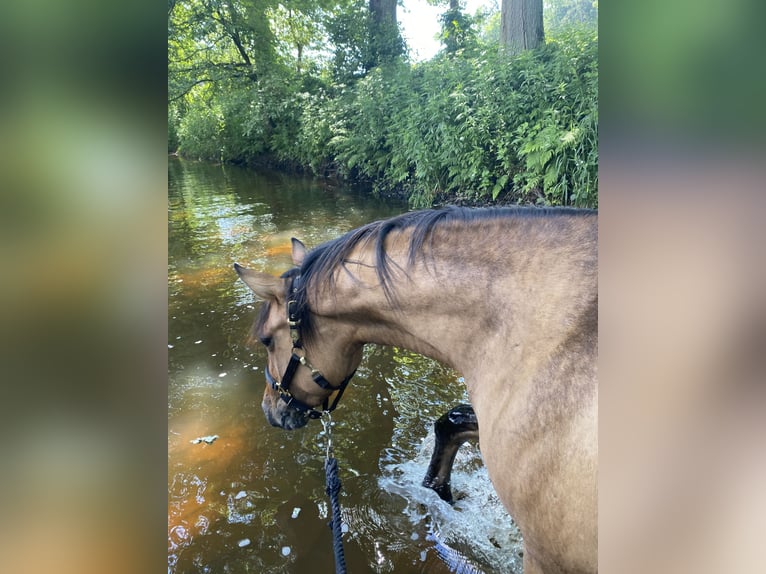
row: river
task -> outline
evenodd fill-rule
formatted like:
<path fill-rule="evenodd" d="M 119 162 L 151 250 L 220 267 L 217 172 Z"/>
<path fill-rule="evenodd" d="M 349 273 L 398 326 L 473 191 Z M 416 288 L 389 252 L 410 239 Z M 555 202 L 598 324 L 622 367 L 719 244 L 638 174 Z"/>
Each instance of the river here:
<path fill-rule="evenodd" d="M 168 574 L 209 573 L 335 572 L 324 479 L 322 427 L 317 420 L 292 433 L 269 426 L 260 407 L 264 386 L 265 349 L 245 345 L 258 303 L 232 269 L 233 262 L 278 275 L 290 267 L 290 236 L 299 238 L 310 248 L 363 224 L 407 211 L 406 203 L 385 202 L 359 191 L 334 187 L 318 180 L 169 158 L 168 217 L 169 374 L 168 387 Z M 432 421 L 468 396 L 458 374 L 434 361 L 399 349 L 370 346 L 335 415 L 334 446 L 340 469 L 345 554 L 349 573 L 414 572 L 520 572 L 518 534 L 491 487 L 477 446 L 465 445 L 457 458 L 451 487 L 458 501 L 451 507 L 421 485 L 433 443 Z M 210 444 L 195 439 L 218 435 Z"/>

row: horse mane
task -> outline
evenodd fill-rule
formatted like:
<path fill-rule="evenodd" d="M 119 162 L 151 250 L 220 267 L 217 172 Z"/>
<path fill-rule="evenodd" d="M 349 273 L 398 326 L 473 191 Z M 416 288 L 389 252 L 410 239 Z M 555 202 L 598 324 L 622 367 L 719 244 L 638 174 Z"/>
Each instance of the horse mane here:
<path fill-rule="evenodd" d="M 295 299 L 301 318 L 301 334 L 309 340 L 313 333 L 308 304 L 309 293 L 314 293 L 320 284 L 328 284 L 333 289 L 336 269 L 343 265 L 354 248 L 363 243 L 372 241 L 375 254 L 375 269 L 386 299 L 396 308 L 397 296 L 393 281 L 392 264 L 404 271 L 390 259 L 385 247 L 385 240 L 392 232 L 410 230 L 411 234 L 407 256 L 409 265 L 413 264 L 419 255 L 425 254 L 423 248 L 435 228 L 457 222 L 465 223 L 493 219 L 523 218 L 524 219 L 593 214 L 594 210 L 570 208 L 505 207 L 471 208 L 448 206 L 440 208 L 408 212 L 391 218 L 372 222 L 322 244 L 308 252 L 301 266 L 292 269 L 283 274 L 284 278 L 301 278 L 297 290 L 294 294 L 287 293 L 287 299 Z"/>

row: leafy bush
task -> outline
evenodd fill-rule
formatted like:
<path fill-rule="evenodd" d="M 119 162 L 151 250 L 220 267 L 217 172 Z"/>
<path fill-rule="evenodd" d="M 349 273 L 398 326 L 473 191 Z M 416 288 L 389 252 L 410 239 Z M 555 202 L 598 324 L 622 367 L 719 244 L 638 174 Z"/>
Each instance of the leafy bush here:
<path fill-rule="evenodd" d="M 403 65 L 376 68 L 340 100 L 328 133 L 341 174 L 373 180 L 379 189 L 404 188 L 415 206 L 429 205 L 437 195 L 447 194 L 468 198 L 498 199 L 502 195 L 517 201 L 535 196 L 540 204 L 597 206 L 597 42 L 593 33 L 572 31 L 549 42 L 545 48 L 510 59 L 495 49 L 486 49 L 469 58 L 464 52 L 448 53 L 414 68 Z"/>
<path fill-rule="evenodd" d="M 180 154 L 202 160 L 208 160 L 219 161 L 223 159 L 223 140 L 224 122 L 220 107 L 215 103 L 209 103 L 201 98 L 192 101 L 184 115 L 179 122 L 177 133 L 179 144 L 178 150 Z"/>
<path fill-rule="evenodd" d="M 598 181 L 598 143 L 597 139 L 598 121 L 597 94 L 597 43 L 588 40 L 589 32 L 570 30 L 567 35 L 548 45 L 544 69 L 548 78 L 547 85 L 539 87 L 547 92 L 546 107 L 541 106 L 514 130 L 513 145 L 519 158 L 523 161 L 523 169 L 514 174 L 514 183 L 523 193 L 537 188 L 543 191 L 542 202 L 553 205 L 596 206 Z M 547 73 L 550 67 L 554 73 Z"/>
<path fill-rule="evenodd" d="M 177 151 L 179 146 L 178 127 L 179 116 L 176 106 L 168 106 L 168 153 L 172 153 Z"/>

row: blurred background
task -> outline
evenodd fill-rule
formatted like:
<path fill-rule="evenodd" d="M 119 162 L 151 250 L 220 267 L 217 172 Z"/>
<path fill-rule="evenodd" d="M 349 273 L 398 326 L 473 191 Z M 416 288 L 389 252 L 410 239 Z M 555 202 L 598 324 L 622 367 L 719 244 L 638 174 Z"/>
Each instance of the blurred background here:
<path fill-rule="evenodd" d="M 125 4 L 41 1 L 3 3 L 0 25 L 0 277 L 2 371 L 0 404 L 3 439 L 0 449 L 0 505 L 3 509 L 0 539 L 4 570 L 18 572 L 153 572 L 165 562 L 166 392 L 167 229 L 165 24 L 162 7 L 143 2 Z"/>
<path fill-rule="evenodd" d="M 167 442 L 167 347 L 166 17 L 160 4 L 33 1 L 5 3 L 0 20 L 0 296 L 2 444 L 0 553 L 8 572 L 149 572 L 166 562 Z M 763 572 L 765 560 L 761 548 L 766 519 L 765 393 L 766 289 L 764 274 L 764 65 L 763 4 L 750 0 L 690 0 L 600 5 L 601 354 L 600 559 L 602 572 Z"/>
<path fill-rule="evenodd" d="M 766 82 L 763 35 L 753 29 L 763 17 L 763 4 L 746 0 L 677 1 L 606 4 L 600 6 L 600 241 L 599 563 L 601 572 L 760 572 L 766 564 L 757 539 L 766 529 L 766 494 L 760 486 L 766 479 L 766 460 L 762 438 L 766 429 L 766 290 L 764 262 L 764 133 Z"/>

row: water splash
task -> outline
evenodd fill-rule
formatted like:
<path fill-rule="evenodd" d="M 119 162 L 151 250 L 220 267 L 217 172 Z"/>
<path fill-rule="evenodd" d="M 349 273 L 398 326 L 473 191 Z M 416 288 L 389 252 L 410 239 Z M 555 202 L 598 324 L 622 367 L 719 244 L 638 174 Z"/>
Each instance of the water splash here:
<path fill-rule="evenodd" d="M 401 496 L 407 503 L 405 513 L 413 525 L 425 524 L 429 532 L 428 540 L 433 542 L 436 553 L 454 573 L 477 574 L 496 572 L 521 572 L 521 535 L 497 496 L 482 461 L 478 446 L 467 444 L 462 447 L 455 460 L 452 476 L 452 488 L 456 502 L 452 505 L 442 501 L 434 491 L 421 486 L 435 441 L 432 430 L 420 444 L 414 456 L 408 460 L 405 453 L 389 451 L 386 463 L 382 464 L 382 475 L 378 483 L 386 491 Z"/>
<path fill-rule="evenodd" d="M 438 555 L 450 568 L 456 574 L 486 574 L 483 570 L 458 551 L 444 543 L 436 535 L 432 535 L 427 539 L 434 542 L 436 551 Z"/>

